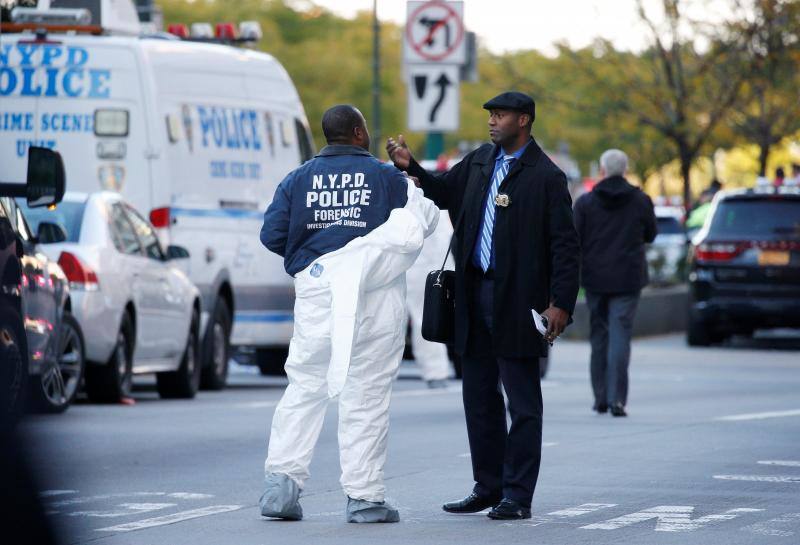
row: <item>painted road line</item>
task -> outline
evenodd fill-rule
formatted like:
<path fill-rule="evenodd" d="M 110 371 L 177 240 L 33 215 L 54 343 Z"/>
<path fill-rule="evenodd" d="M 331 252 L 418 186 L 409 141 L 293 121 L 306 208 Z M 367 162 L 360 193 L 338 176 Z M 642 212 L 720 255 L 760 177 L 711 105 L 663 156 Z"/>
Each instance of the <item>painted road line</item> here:
<path fill-rule="evenodd" d="M 73 490 L 47 490 L 39 493 L 40 497 L 44 498 L 57 496 L 77 493 L 79 491 Z"/>
<path fill-rule="evenodd" d="M 800 527 L 800 513 L 787 513 L 767 521 L 752 524 L 741 529 L 747 531 L 761 535 L 781 537 L 790 537 L 795 534 L 795 530 Z"/>
<path fill-rule="evenodd" d="M 547 513 L 548 516 L 553 516 L 563 518 L 568 518 L 580 516 L 600 510 L 617 506 L 617 504 L 599 503 L 587 503 L 574 507 Z"/>
<path fill-rule="evenodd" d="M 684 532 L 697 530 L 708 523 L 733 519 L 745 513 L 760 512 L 764 509 L 737 508 L 728 510 L 721 514 L 709 515 L 692 519 L 691 516 L 694 511 L 694 506 L 667 506 L 658 506 L 648 509 L 601 522 L 580 527 L 584 529 L 612 530 L 655 519 L 656 523 L 655 531 L 670 532 Z"/>
<path fill-rule="evenodd" d="M 170 503 L 125 503 L 117 505 L 123 510 L 107 511 L 78 511 L 67 514 L 72 517 L 83 516 L 88 517 L 111 518 L 116 518 L 160 510 L 176 506 L 178 504 Z"/>
<path fill-rule="evenodd" d="M 714 475 L 713 479 L 724 480 L 756 482 L 790 483 L 800 483 L 800 476 L 785 476 L 777 475 L 779 476 L 765 475 Z"/>
<path fill-rule="evenodd" d="M 104 528 L 97 529 L 96 531 L 113 532 L 125 532 L 172 524 L 184 521 L 208 516 L 223 513 L 235 511 L 245 507 L 241 505 L 217 505 L 203 508 L 184 511 L 165 516 L 146 519 Z"/>
<path fill-rule="evenodd" d="M 178 499 L 192 500 L 205 499 L 209 499 L 214 497 L 213 495 L 209 494 L 198 493 L 180 492 L 166 494 L 168 497 Z"/>
<path fill-rule="evenodd" d="M 800 467 L 800 461 L 796 460 L 767 460 L 765 461 L 759 461 L 756 463 L 763 465 L 775 466 L 790 467 Z"/>
<path fill-rule="evenodd" d="M 200 499 L 209 499 L 215 496 L 207 494 L 184 492 L 167 493 L 165 492 L 131 492 L 129 493 L 116 493 L 90 496 L 64 499 L 52 501 L 47 498 L 42 498 L 48 502 L 48 507 L 62 507 L 112 499 L 117 499 L 121 498 L 126 499 L 155 496 L 158 497 L 167 497 L 177 499 L 193 500 Z"/>
<path fill-rule="evenodd" d="M 132 493 L 117 493 L 73 498 L 55 501 L 47 503 L 49 507 L 61 507 L 111 499 L 120 498 L 131 498 L 153 496 L 166 496 L 166 492 L 134 492 Z"/>
<path fill-rule="evenodd" d="M 800 416 L 800 409 L 793 409 L 795 410 L 776 411 L 756 413 L 750 413 L 718 417 L 714 420 L 721 421 L 737 421 L 758 420 L 774 418 L 778 418 L 796 416 Z"/>

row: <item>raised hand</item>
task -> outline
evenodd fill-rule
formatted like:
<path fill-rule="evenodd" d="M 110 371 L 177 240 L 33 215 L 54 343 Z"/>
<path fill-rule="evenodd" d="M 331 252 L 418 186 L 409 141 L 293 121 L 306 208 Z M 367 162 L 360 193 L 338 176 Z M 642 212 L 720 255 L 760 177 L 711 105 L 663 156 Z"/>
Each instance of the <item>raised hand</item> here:
<path fill-rule="evenodd" d="M 404 170 L 409 167 L 412 156 L 403 136 L 404 135 L 399 135 L 397 139 L 388 138 L 386 145 L 386 151 L 392 161 L 399 169 Z"/>

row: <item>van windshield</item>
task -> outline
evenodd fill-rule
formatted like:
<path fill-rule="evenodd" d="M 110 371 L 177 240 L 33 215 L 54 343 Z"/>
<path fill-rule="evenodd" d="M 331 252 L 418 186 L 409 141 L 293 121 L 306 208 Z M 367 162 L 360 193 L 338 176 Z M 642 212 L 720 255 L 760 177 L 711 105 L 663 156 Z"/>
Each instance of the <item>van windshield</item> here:
<path fill-rule="evenodd" d="M 80 236 L 80 232 L 84 209 L 86 204 L 85 201 L 78 202 L 72 201 L 63 201 L 57 205 L 56 209 L 51 210 L 47 208 L 28 208 L 23 199 L 18 199 L 18 205 L 23 212 L 32 232 L 37 233 L 40 222 L 48 222 L 60 225 L 65 231 L 67 235 L 66 242 L 78 242 Z"/>

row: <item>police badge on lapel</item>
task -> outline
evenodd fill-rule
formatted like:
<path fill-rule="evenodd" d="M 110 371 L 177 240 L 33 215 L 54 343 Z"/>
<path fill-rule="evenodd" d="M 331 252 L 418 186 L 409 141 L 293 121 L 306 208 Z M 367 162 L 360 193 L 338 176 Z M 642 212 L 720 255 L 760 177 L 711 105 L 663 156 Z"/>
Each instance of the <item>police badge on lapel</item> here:
<path fill-rule="evenodd" d="M 495 204 L 498 206 L 503 207 L 507 207 L 511 204 L 511 200 L 509 196 L 507 194 L 501 193 L 502 194 L 498 194 L 495 198 Z"/>

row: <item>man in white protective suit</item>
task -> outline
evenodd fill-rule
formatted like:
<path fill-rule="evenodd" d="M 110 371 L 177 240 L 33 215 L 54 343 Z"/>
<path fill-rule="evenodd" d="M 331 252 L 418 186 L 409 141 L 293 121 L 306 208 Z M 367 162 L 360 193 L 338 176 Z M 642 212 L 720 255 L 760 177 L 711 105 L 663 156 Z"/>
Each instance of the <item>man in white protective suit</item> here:
<path fill-rule="evenodd" d="M 440 213 L 440 218 L 435 232 L 428 237 L 419 256 L 406 274 L 407 286 L 407 309 L 411 324 L 411 339 L 414 358 L 429 388 L 443 388 L 447 386 L 447 380 L 451 374 L 451 368 L 446 346 L 444 344 L 427 341 L 422 336 L 422 319 L 424 303 L 424 292 L 427 275 L 434 270 L 440 269 L 444 263 L 446 269 L 454 270 L 453 259 L 447 252 L 453 231 L 447 210 Z M 446 264 L 444 255 L 448 255 Z"/>
<path fill-rule="evenodd" d="M 285 367 L 289 384 L 276 409 L 273 419 L 265 468 L 265 490 L 260 501 L 262 516 L 291 520 L 302 519 L 299 496 L 309 475 L 309 467 L 330 399 L 338 396 L 341 484 L 347 496 L 346 518 L 347 522 L 398 522 L 399 512 L 385 501 L 383 470 L 386 457 L 390 393 L 404 349 L 405 313 L 405 273 L 420 253 L 424 238 L 434 231 L 440 212 L 403 173 L 369 154 L 369 136 L 363 115 L 353 106 L 339 104 L 324 113 L 322 126 L 328 145 L 283 180 L 266 212 L 260 239 L 268 249 L 284 257 L 285 270 L 295 278 L 294 331 Z"/>

